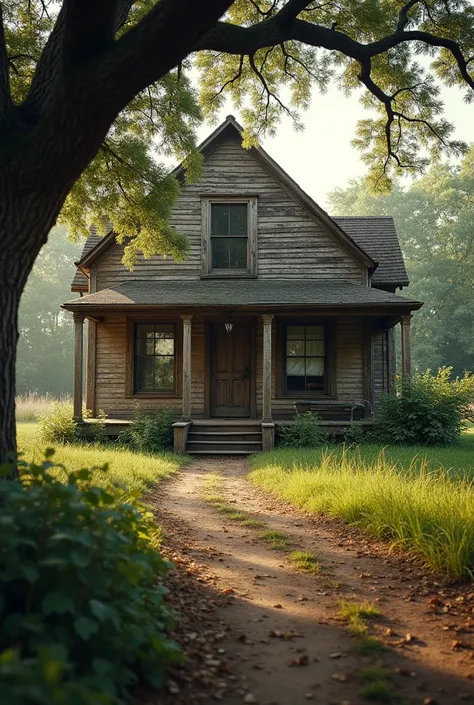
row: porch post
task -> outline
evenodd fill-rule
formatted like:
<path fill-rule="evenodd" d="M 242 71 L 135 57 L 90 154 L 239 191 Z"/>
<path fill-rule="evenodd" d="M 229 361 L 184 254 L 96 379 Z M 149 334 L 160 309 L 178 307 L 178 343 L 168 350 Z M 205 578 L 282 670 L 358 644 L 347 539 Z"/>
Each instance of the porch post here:
<path fill-rule="evenodd" d="M 274 316 L 270 314 L 262 314 L 263 324 L 263 401 L 262 418 L 263 422 L 272 423 L 272 403 L 271 399 L 272 389 L 272 323 Z"/>
<path fill-rule="evenodd" d="M 402 364 L 402 380 L 411 376 L 411 344 L 410 333 L 411 315 L 406 315 L 401 317 L 401 342 Z"/>
<path fill-rule="evenodd" d="M 181 316 L 183 323 L 183 362 L 182 395 L 183 399 L 182 420 L 185 421 L 190 421 L 191 417 L 191 327 L 192 315 L 186 314 Z"/>
<path fill-rule="evenodd" d="M 84 316 L 80 313 L 73 313 L 73 317 L 75 330 L 74 361 L 73 399 L 73 416 L 75 421 L 82 422 L 82 407 L 83 385 L 83 332 Z"/>

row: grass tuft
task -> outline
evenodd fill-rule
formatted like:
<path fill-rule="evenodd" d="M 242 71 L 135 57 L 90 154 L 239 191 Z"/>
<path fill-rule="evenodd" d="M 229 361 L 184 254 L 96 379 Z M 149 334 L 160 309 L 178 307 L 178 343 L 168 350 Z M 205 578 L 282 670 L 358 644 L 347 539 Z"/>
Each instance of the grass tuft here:
<path fill-rule="evenodd" d="M 273 550 L 285 550 L 291 545 L 291 541 L 286 535 L 281 532 L 274 530 L 269 530 L 261 533 L 260 538 L 269 544 Z"/>
<path fill-rule="evenodd" d="M 295 568 L 302 571 L 313 574 L 318 574 L 321 569 L 321 565 L 316 556 L 310 552 L 302 551 L 294 551 L 288 556 L 288 560 L 292 563 Z"/>
<path fill-rule="evenodd" d="M 359 603 L 343 600 L 339 600 L 339 616 L 350 621 L 358 621 L 375 618 L 380 615 L 380 610 L 368 602 Z"/>
<path fill-rule="evenodd" d="M 364 685 L 359 691 L 361 696 L 367 699 L 382 702 L 392 702 L 397 701 L 398 697 L 391 683 L 385 680 L 375 680 Z"/>
<path fill-rule="evenodd" d="M 333 450 L 278 450 L 253 457 L 250 479 L 272 493 L 311 513 L 325 513 L 339 517 L 351 524 L 355 524 L 372 536 L 422 556 L 428 565 L 444 572 L 453 578 L 474 576 L 474 479 L 472 456 L 474 434 L 467 434 L 462 438 L 459 466 L 450 472 L 450 458 L 455 462 L 456 448 L 449 448 L 449 454 L 440 452 L 448 449 L 426 449 L 417 458 L 415 449 L 389 449 L 376 455 L 374 450 L 363 446 L 358 451 L 344 448 Z M 443 458 L 446 463 L 444 469 L 435 458 Z M 471 456 L 465 453 L 469 445 Z M 400 459 L 396 460 L 396 453 L 400 452 Z"/>

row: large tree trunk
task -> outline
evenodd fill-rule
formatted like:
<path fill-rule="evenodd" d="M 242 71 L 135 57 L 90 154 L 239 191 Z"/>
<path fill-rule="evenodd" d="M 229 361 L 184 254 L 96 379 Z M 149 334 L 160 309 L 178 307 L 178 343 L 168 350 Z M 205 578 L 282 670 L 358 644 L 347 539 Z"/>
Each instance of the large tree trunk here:
<path fill-rule="evenodd" d="M 12 184 L 12 179 L 0 179 L 0 277 L 0 464 L 16 460 L 16 441 L 15 414 L 15 374 L 17 345 L 19 333 L 18 315 L 21 296 L 28 277 L 37 256 L 43 244 L 47 241 L 48 233 L 54 224 L 63 200 L 63 196 L 46 198 L 44 193 L 30 192 L 25 199 L 25 192 L 18 198 L 18 191 Z"/>

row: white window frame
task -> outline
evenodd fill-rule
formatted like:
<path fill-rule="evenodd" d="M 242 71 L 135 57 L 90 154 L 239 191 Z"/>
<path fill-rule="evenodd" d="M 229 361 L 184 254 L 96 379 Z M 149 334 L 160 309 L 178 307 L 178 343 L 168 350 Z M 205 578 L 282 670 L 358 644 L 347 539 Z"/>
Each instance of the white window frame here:
<path fill-rule="evenodd" d="M 257 276 L 257 195 L 215 195 L 206 194 L 201 196 L 202 222 L 201 255 L 201 277 L 218 278 L 252 278 Z M 243 203 L 247 204 L 247 216 L 248 220 L 247 235 L 247 267 L 240 269 L 212 269 L 211 227 L 211 210 L 212 204 L 220 204 L 226 204 Z"/>

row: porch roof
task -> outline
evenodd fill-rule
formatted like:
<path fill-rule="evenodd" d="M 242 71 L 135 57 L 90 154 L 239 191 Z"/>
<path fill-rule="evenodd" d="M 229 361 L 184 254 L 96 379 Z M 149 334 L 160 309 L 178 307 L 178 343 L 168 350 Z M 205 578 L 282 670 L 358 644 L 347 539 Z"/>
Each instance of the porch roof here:
<path fill-rule="evenodd" d="M 344 281 L 328 280 L 295 280 L 241 279 L 211 280 L 130 280 L 113 287 L 71 300 L 63 304 L 64 308 L 71 311 L 85 311 L 89 309 L 124 309 L 166 306 L 184 307 L 207 306 L 221 307 L 250 306 L 281 307 L 285 306 L 355 308 L 381 307 L 390 309 L 413 310 L 422 307 L 421 302 L 373 288 Z"/>

